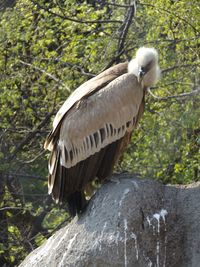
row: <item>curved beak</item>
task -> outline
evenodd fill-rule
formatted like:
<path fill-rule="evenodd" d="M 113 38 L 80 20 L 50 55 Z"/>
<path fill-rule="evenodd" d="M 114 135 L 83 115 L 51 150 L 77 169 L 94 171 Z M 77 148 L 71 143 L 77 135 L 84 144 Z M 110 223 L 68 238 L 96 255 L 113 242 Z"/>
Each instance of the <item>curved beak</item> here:
<path fill-rule="evenodd" d="M 138 82 L 140 83 L 142 80 L 146 72 L 145 72 L 143 68 L 140 68 L 138 72 Z"/>

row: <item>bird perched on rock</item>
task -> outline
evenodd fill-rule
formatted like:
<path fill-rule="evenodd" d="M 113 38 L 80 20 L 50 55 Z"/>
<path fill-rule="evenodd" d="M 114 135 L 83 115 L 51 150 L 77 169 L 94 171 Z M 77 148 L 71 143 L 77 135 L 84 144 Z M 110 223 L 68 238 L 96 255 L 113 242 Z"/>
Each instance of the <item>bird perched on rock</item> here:
<path fill-rule="evenodd" d="M 49 192 L 57 203 L 67 201 L 69 208 L 69 213 L 74 216 L 84 210 L 85 203 L 84 189 L 96 178 L 101 182 L 110 176 L 113 170 L 115 164 L 124 151 L 130 141 L 131 133 L 137 125 L 144 111 L 145 97 L 145 91 L 156 83 L 160 73 L 158 62 L 158 52 L 153 48 L 148 48 L 142 47 L 138 49 L 135 58 L 128 63 L 121 63 L 106 70 L 83 84 L 74 91 L 64 103 L 58 112 L 53 123 L 53 128 L 46 140 L 44 147 L 51 151 L 49 162 L 49 171 L 48 186 Z"/>

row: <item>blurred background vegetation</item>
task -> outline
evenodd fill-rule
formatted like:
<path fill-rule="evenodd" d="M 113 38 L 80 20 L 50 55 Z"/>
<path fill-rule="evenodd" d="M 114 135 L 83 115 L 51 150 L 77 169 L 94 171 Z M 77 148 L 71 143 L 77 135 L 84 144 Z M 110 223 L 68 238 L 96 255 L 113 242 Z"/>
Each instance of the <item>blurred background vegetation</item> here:
<path fill-rule="evenodd" d="M 139 46 L 155 47 L 159 52 L 162 71 L 162 78 L 147 99 L 145 114 L 122 161 L 116 169 L 129 171 L 142 178 L 147 177 L 171 184 L 178 183 L 184 184 L 200 180 L 199 169 L 200 123 L 200 86 L 199 81 L 200 57 L 200 5 L 198 0 L 189 1 L 185 0 L 145 0 L 137 1 L 137 11 L 134 15 L 133 0 L 56 0 L 52 1 L 42 0 L 0 1 L 0 166 L 0 266 L 17 266 L 29 252 L 38 246 L 69 219 L 66 207 L 55 205 L 47 194 L 47 163 L 48 153 L 43 150 L 44 139 L 51 128 L 53 117 L 58 109 L 72 91 L 79 85 L 103 70 L 115 64 L 131 59 Z"/>

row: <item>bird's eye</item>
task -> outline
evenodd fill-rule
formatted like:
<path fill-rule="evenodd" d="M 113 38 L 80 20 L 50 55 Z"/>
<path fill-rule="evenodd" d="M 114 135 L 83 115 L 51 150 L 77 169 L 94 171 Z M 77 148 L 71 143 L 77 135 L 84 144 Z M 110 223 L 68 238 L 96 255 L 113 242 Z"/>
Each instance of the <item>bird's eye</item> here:
<path fill-rule="evenodd" d="M 139 71 L 139 76 L 142 77 L 145 75 L 145 67 L 142 67 L 142 65 Z"/>

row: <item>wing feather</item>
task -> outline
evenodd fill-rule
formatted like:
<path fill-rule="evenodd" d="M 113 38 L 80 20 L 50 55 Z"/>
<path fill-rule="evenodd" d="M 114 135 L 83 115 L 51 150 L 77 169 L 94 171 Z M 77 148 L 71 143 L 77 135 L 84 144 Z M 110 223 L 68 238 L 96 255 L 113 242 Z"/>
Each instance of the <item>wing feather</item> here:
<path fill-rule="evenodd" d="M 94 94 L 83 100 L 78 103 L 67 113 L 62 121 L 58 145 L 61 152 L 61 164 L 67 168 L 69 168 L 81 161 L 96 153 L 109 144 L 123 137 L 127 131 L 131 131 L 135 125 L 135 121 L 134 117 L 137 117 L 138 111 L 143 98 L 143 91 L 135 76 L 131 73 L 122 75 Z M 66 152 L 71 155 L 71 157 L 65 156 Z"/>
<path fill-rule="evenodd" d="M 67 112 L 77 103 L 82 99 L 83 99 L 89 96 L 104 87 L 112 81 L 118 77 L 125 73 L 127 73 L 128 64 L 127 62 L 125 63 L 121 63 L 106 70 L 95 77 L 86 82 L 76 89 L 68 98 L 64 103 L 56 115 L 56 116 L 53 123 L 53 129 L 48 136 L 45 142 L 44 147 L 44 148 L 49 150 L 52 151 L 53 149 L 53 142 L 54 138 L 57 134 L 57 128 L 59 127 L 60 123 Z"/>

